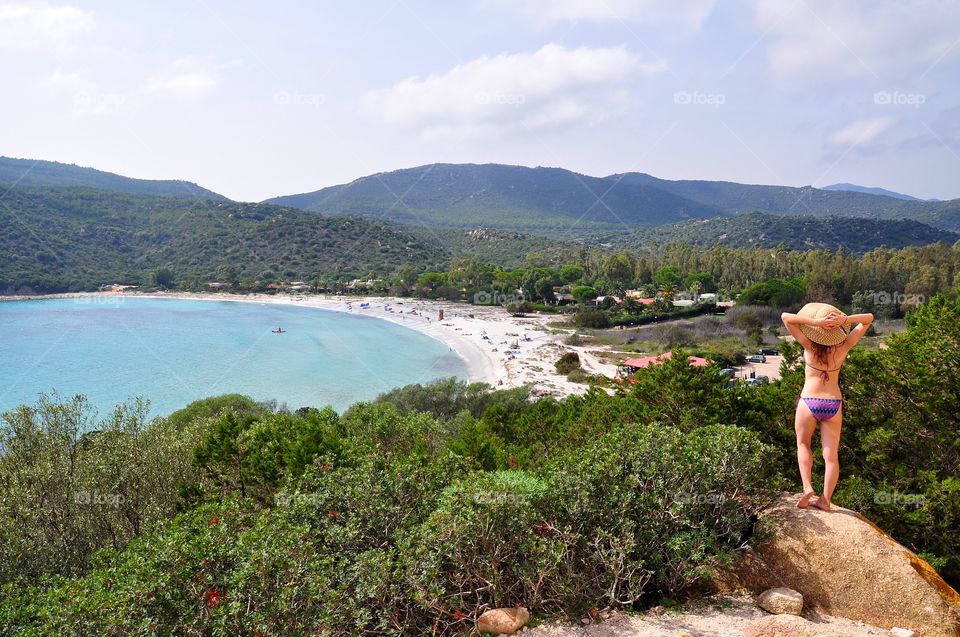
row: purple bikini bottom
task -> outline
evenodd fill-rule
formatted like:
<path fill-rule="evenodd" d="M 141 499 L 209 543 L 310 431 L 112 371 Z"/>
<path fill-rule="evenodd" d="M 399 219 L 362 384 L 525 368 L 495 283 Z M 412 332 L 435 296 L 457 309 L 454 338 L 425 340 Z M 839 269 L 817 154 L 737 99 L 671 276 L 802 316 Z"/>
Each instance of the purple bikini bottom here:
<path fill-rule="evenodd" d="M 819 423 L 830 419 L 836 415 L 840 409 L 842 404 L 842 399 L 821 398 L 813 397 L 800 397 L 807 406 L 814 417 Z"/>

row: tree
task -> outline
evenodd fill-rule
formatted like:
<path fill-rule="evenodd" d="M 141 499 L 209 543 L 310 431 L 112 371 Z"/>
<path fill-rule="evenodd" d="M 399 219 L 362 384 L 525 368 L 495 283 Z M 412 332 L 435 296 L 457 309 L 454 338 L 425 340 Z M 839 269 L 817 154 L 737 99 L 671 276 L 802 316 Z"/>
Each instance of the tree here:
<path fill-rule="evenodd" d="M 427 289 L 431 292 L 435 292 L 438 288 L 447 283 L 447 278 L 445 274 L 440 272 L 431 271 L 420 275 L 417 280 L 417 285 Z"/>
<path fill-rule="evenodd" d="M 603 273 L 606 278 L 617 287 L 617 291 L 620 293 L 633 281 L 633 265 L 629 256 L 624 253 L 617 253 L 609 256 L 604 262 L 603 269 Z"/>
<path fill-rule="evenodd" d="M 571 294 L 578 303 L 584 304 L 596 298 L 598 295 L 597 291 L 592 286 L 578 286 L 572 289 Z"/>
<path fill-rule="evenodd" d="M 536 280 L 534 288 L 537 295 L 540 298 L 546 303 L 552 302 L 555 298 L 553 290 L 553 280 L 548 277 L 542 277 Z"/>
<path fill-rule="evenodd" d="M 655 274 L 654 281 L 660 290 L 669 291 L 674 291 L 679 287 L 680 281 L 680 272 L 677 266 L 670 265 L 662 267 Z"/>
<path fill-rule="evenodd" d="M 716 292 L 717 288 L 716 282 L 713 277 L 709 272 L 696 272 L 685 277 L 682 283 L 687 290 L 693 291 L 695 286 L 699 284 L 697 291 L 701 293 L 711 293 Z"/>
<path fill-rule="evenodd" d="M 229 284 L 232 287 L 236 287 L 238 280 L 238 274 L 232 266 L 228 265 L 222 265 L 217 268 L 216 272 L 217 280 L 221 282 Z"/>
<path fill-rule="evenodd" d="M 785 308 L 797 306 L 803 301 L 806 295 L 806 290 L 802 282 L 795 280 L 787 281 L 776 279 L 751 284 L 738 298 L 738 303 L 744 305 L 765 305 L 777 308 Z"/>
<path fill-rule="evenodd" d="M 189 463 L 190 451 L 200 436 L 202 422 L 174 423 L 161 419 L 147 423 L 148 403 L 140 399 L 122 405 L 102 420 L 82 395 L 66 401 L 41 395 L 37 405 L 20 407 L 0 416 L 0 538 L 0 585 L 11 582 L 34 583 L 49 575 L 79 576 L 88 570 L 93 553 L 102 548 L 120 550 L 150 526 L 175 514 L 182 504 L 179 488 L 181 484 L 198 482 L 200 475 Z"/>
<path fill-rule="evenodd" d="M 152 282 L 158 287 L 165 289 L 169 289 L 175 287 L 175 274 L 170 268 L 162 267 L 154 270 L 152 274 Z"/>
<path fill-rule="evenodd" d="M 581 280 L 584 276 L 584 268 L 579 264 L 569 264 L 562 267 L 559 272 L 559 276 L 564 283 L 570 284 Z"/>

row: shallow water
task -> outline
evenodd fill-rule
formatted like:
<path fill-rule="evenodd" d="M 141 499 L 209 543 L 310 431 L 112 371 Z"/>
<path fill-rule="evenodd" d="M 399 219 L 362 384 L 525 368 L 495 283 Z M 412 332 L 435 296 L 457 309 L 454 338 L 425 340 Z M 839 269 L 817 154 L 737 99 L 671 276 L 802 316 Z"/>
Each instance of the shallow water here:
<path fill-rule="evenodd" d="M 39 393 L 56 390 L 64 398 L 83 393 L 104 415 L 115 405 L 140 394 L 151 401 L 153 415 L 167 414 L 199 398 L 228 393 L 244 393 L 258 400 L 275 399 L 291 408 L 330 405 L 340 411 L 356 401 L 368 400 L 393 387 L 450 376 L 467 377 L 466 365 L 447 345 L 407 328 L 383 320 L 313 308 L 244 302 L 116 297 L 81 297 L 74 299 L 0 302 L 0 411 L 35 401 Z M 270 332 L 279 326 L 287 331 L 281 335 Z"/>

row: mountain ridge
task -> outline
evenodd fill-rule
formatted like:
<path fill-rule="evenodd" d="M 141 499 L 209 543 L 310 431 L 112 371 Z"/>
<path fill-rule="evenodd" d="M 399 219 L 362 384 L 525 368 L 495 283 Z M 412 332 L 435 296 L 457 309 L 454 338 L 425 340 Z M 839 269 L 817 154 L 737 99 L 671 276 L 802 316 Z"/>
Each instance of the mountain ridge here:
<path fill-rule="evenodd" d="M 822 190 L 841 191 L 856 192 L 886 196 L 909 201 L 923 201 L 920 198 L 879 187 L 868 187 L 845 182 L 825 186 L 821 188 Z M 938 201 L 935 199 L 929 199 L 925 201 Z"/>
<path fill-rule="evenodd" d="M 154 180 L 133 178 L 93 168 L 53 161 L 6 157 L 0 155 L 0 184 L 5 184 L 9 187 L 19 186 L 54 187 L 84 187 L 126 194 L 172 197 L 186 199 L 205 199 L 221 201 L 230 201 L 227 197 L 186 180 Z"/>
<path fill-rule="evenodd" d="M 559 230 L 564 235 L 594 231 L 659 226 L 688 220 L 754 212 L 787 215 L 858 217 L 887 220 L 912 219 L 945 230 L 960 231 L 960 199 L 938 202 L 906 200 L 880 194 L 820 189 L 808 186 L 753 185 L 727 181 L 661 179 L 645 173 L 633 172 L 594 177 L 557 167 L 531 167 L 500 164 L 462 164 L 438 163 L 371 174 L 346 183 L 303 193 L 269 198 L 264 203 L 286 205 L 324 214 L 362 214 L 408 223 L 449 227 L 488 227 L 527 231 Z"/>
<path fill-rule="evenodd" d="M 373 174 L 345 183 L 309 192 L 267 199 L 263 203 L 285 205 L 327 214 L 368 214 L 410 223 L 429 221 L 441 226 L 458 227 L 492 226 L 513 229 L 554 229 L 558 226 L 600 227 L 647 226 L 723 214 L 723 210 L 644 186 L 617 187 L 604 178 L 589 176 L 562 168 L 513 166 L 502 164 L 460 164 L 438 163 Z"/>

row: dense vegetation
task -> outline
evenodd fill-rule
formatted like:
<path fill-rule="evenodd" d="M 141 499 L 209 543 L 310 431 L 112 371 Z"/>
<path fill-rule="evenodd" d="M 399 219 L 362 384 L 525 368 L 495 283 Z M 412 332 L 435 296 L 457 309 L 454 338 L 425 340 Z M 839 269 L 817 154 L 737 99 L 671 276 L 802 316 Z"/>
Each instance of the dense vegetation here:
<path fill-rule="evenodd" d="M 730 387 L 715 367 L 692 369 L 682 355 L 642 371 L 612 395 L 595 388 L 582 397 L 528 401 L 525 390 L 495 391 L 454 381 L 402 388 L 339 415 L 329 409 L 289 413 L 233 395 L 202 401 L 165 419 L 143 424 L 135 405 L 115 413 L 84 436 L 92 424 L 82 402 L 44 402 L 5 414 L 0 432 L 0 558 L 0 635 L 179 634 L 237 635 L 454 633 L 467 629 L 485 607 L 525 604 L 538 615 L 581 616 L 596 607 L 644 605 L 681 592 L 750 538 L 751 517 L 762 508 L 770 490 L 797 485 L 792 421 L 796 397 L 803 380 L 797 348 L 784 343 L 783 380 L 766 385 Z M 888 348 L 853 351 L 841 377 L 847 399 L 838 503 L 860 510 L 909 547 L 919 552 L 955 584 L 960 580 L 960 537 L 954 532 L 960 512 L 960 445 L 954 408 L 960 395 L 960 300 L 938 297 L 909 315 L 907 332 L 888 338 Z"/>
<path fill-rule="evenodd" d="M 264 202 L 300 208 L 326 214 L 372 215 L 413 224 L 446 227 L 489 227 L 498 229 L 535 230 L 553 235 L 567 235 L 593 228 L 620 229 L 661 224 L 722 214 L 722 210 L 714 206 L 681 198 L 661 190 L 641 185 L 622 184 L 557 168 L 532 168 L 491 164 L 433 164 L 363 177 L 349 183 L 309 193 L 274 198 Z"/>
<path fill-rule="evenodd" d="M 824 190 L 809 186 L 795 187 L 772 185 L 753 185 L 719 181 L 691 180 L 665 180 L 641 173 L 627 173 L 608 177 L 621 183 L 652 187 L 689 200 L 713 206 L 731 214 L 754 212 L 765 212 L 775 214 L 872 218 L 877 219 L 913 219 L 941 229 L 960 231 L 960 200 L 934 201 L 907 200 L 891 197 L 844 190 Z"/>
<path fill-rule="evenodd" d="M 924 245 L 937 242 L 954 243 L 960 239 L 960 234 L 907 219 L 889 220 L 832 216 L 818 217 L 795 215 L 778 215 L 754 212 L 750 213 L 677 223 L 654 228 L 601 236 L 598 241 L 622 248 L 635 248 L 653 243 L 666 244 L 675 242 L 710 246 L 723 245 L 734 247 L 759 247 L 774 248 L 781 245 L 791 250 L 823 249 L 832 251 L 842 248 L 848 252 L 863 253 L 879 247 L 900 248 L 911 245 Z"/>
<path fill-rule="evenodd" d="M 491 265 L 477 258 L 454 259 L 448 271 L 426 273 L 418 277 L 416 291 L 421 294 L 485 303 L 493 299 L 515 299 L 519 289 L 527 300 L 554 304 L 558 287 L 569 292 L 580 303 L 603 295 L 620 295 L 633 288 L 648 298 L 682 292 L 718 292 L 727 297 L 743 291 L 762 292 L 751 302 L 786 307 L 806 298 L 846 305 L 856 300 L 862 311 L 872 311 L 873 303 L 891 305 L 898 313 L 938 294 L 950 294 L 960 282 L 960 245 L 951 246 L 941 243 L 900 249 L 879 248 L 860 256 L 841 250 L 790 251 L 782 246 L 772 250 L 730 248 L 718 245 L 708 249 L 681 243 L 614 253 L 582 250 L 577 261 L 554 267 L 542 255 L 530 254 L 524 266 L 512 269 Z M 643 310 L 626 298 L 621 310 L 629 314 Z M 774 294 L 770 286 L 792 286 L 791 294 Z"/>
<path fill-rule="evenodd" d="M 192 182 L 180 180 L 148 180 L 131 178 L 90 168 L 48 161 L 0 157 L 0 184 L 5 185 L 4 190 L 11 186 L 35 186 L 82 187 L 136 195 L 164 196 L 189 199 L 227 200 L 224 196 L 204 188 Z"/>
<path fill-rule="evenodd" d="M 0 214 L 6 232 L 0 238 L 0 293 L 95 290 L 103 284 L 119 283 L 202 291 L 213 280 L 229 291 L 265 290 L 284 281 L 306 281 L 315 289 L 347 291 L 352 280 L 372 281 L 365 291 L 428 295 L 470 300 L 478 290 L 515 295 L 519 286 L 497 287 L 505 277 L 493 273 L 498 269 L 525 269 L 533 283 L 592 287 L 600 296 L 643 285 L 661 285 L 655 275 L 664 267 L 677 268 L 681 277 L 706 272 L 719 287 L 732 295 L 758 280 L 803 278 L 812 292 L 846 303 L 854 291 L 867 289 L 929 296 L 950 286 L 956 273 L 956 250 L 937 244 L 899 249 L 875 248 L 855 258 L 859 251 L 883 242 L 895 245 L 939 239 L 953 240 L 955 235 L 929 230 L 913 222 L 819 219 L 812 227 L 807 219 L 741 216 L 693 222 L 656 231 L 648 236 L 628 232 L 589 239 L 573 234 L 556 239 L 513 231 L 402 225 L 360 217 L 329 217 L 270 205 L 143 196 L 80 188 L 31 187 L 19 185 L 6 192 Z M 840 250 L 791 250 L 795 237 L 769 250 L 754 245 L 804 235 L 830 238 L 813 243 L 842 244 Z M 751 248 L 660 243 L 671 239 L 696 242 L 699 233 L 716 225 L 727 229 L 715 235 Z M 586 274 L 582 280 L 553 276 L 543 268 L 556 272 L 578 267 Z M 489 273 L 464 279 L 458 272 L 479 270 Z M 610 254 L 620 246 L 638 244 L 621 254 Z M 528 282 L 527 297 L 547 299 L 545 294 L 532 293 Z M 742 237 L 731 228 L 744 228 Z"/>
<path fill-rule="evenodd" d="M 531 229 L 563 236 L 605 227 L 613 231 L 654 226 L 719 215 L 760 212 L 782 215 L 857 217 L 876 219 L 913 219 L 941 229 L 960 231 L 960 200 L 940 202 L 912 201 L 851 191 L 831 191 L 805 187 L 750 185 L 728 182 L 663 180 L 639 172 L 596 178 L 557 168 L 532 168 L 492 164 L 433 164 L 364 177 L 343 185 L 326 188 L 315 192 L 274 198 L 267 201 L 328 214 L 370 214 L 421 225 L 458 227 L 478 225 L 501 229 Z"/>
<path fill-rule="evenodd" d="M 148 283 L 157 269 L 169 270 L 169 279 L 189 285 L 217 281 L 249 283 L 316 278 L 321 274 L 346 278 L 393 272 L 405 265 L 421 269 L 440 266 L 450 259 L 441 246 L 417 239 L 404 230 L 362 219 L 326 218 L 294 210 L 256 204 L 127 195 L 77 188 L 14 188 L 7 193 L 0 208 L 0 224 L 5 230 L 0 239 L 0 293 L 28 289 L 40 292 L 96 290 L 99 285 L 114 283 Z"/>

